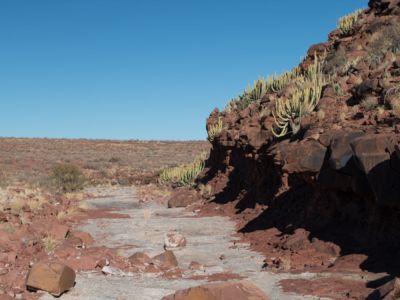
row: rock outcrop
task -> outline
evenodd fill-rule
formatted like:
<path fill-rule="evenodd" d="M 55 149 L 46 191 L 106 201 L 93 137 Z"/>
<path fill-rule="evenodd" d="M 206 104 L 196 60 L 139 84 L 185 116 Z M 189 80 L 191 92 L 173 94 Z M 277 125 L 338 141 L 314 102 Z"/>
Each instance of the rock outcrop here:
<path fill-rule="evenodd" d="M 338 29 L 330 33 L 327 42 L 312 46 L 298 68 L 303 73 L 318 57 L 324 61 L 323 72 L 334 79 L 323 87 L 321 97 L 315 110 L 301 119 L 301 129 L 297 134 L 276 138 L 273 133 L 275 104 L 277 99 L 286 99 L 294 86 L 288 86 L 279 91 L 269 91 L 259 100 L 245 107 L 234 106 L 222 112 L 214 109 L 207 122 L 207 127 L 222 119 L 223 129 L 212 141 L 212 149 L 206 168 L 199 181 L 199 186 L 211 186 L 212 194 L 204 197 L 210 203 L 225 204 L 235 202 L 236 213 L 262 206 L 261 212 L 252 221 L 243 216 L 246 221 L 241 231 L 250 236 L 261 230 L 273 229 L 285 237 L 271 241 L 256 242 L 289 254 L 285 256 L 297 255 L 303 250 L 295 247 L 312 247 L 326 250 L 334 248 L 321 246 L 323 242 L 333 244 L 335 249 L 329 259 L 319 261 L 321 266 L 334 267 L 337 256 L 355 253 L 363 253 L 368 257 L 360 267 L 373 272 L 384 271 L 392 275 L 399 274 L 400 264 L 390 259 L 390 253 L 396 253 L 400 247 L 400 26 L 400 0 L 371 0 L 368 8 L 359 14 L 358 20 L 345 36 Z M 317 267 L 313 260 L 319 256 L 308 253 L 309 259 L 303 262 L 303 268 Z M 299 230 L 305 230 L 309 233 L 297 243 L 297 238 L 290 243 L 290 235 L 296 236 Z"/>

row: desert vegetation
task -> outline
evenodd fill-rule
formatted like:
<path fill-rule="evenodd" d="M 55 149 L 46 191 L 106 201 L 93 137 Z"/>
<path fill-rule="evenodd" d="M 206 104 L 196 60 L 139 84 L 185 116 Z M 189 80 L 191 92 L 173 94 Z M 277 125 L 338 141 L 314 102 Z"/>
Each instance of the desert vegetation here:
<path fill-rule="evenodd" d="M 297 134 L 300 130 L 302 118 L 314 110 L 320 99 L 323 87 L 327 82 L 326 76 L 322 73 L 322 66 L 323 62 L 319 61 L 318 57 L 314 54 L 314 63 L 307 68 L 303 74 L 299 74 L 292 79 L 295 83 L 295 88 L 288 99 L 278 98 L 275 105 L 275 110 L 273 113 L 275 125 L 272 129 L 273 134 L 277 137 L 282 137 L 289 133 L 290 129 L 292 134 Z"/>
<path fill-rule="evenodd" d="M 78 267 L 82 266 L 80 258 L 87 256 L 87 269 L 111 276 L 139 272 L 158 272 L 177 280 L 189 274 L 203 275 L 208 267 L 192 260 L 188 270 L 181 270 L 177 259 L 173 256 L 173 272 L 163 270 L 155 259 L 142 252 L 127 259 L 109 249 L 87 249 L 84 240 L 91 240 L 81 232 L 74 232 L 73 227 L 80 219 L 100 217 L 100 224 L 128 224 L 143 225 L 145 244 L 167 226 L 165 221 L 155 230 L 148 230 L 148 226 L 159 226 L 154 219 L 175 216 L 179 223 L 188 215 L 181 215 L 174 209 L 166 213 L 167 207 L 190 207 L 184 213 L 196 214 L 198 218 L 227 217 L 236 222 L 239 237 L 252 249 L 265 255 L 265 260 L 252 259 L 256 278 L 278 272 L 280 277 L 290 272 L 289 279 L 278 282 L 284 291 L 335 299 L 369 299 L 371 295 L 398 295 L 400 266 L 394 258 L 400 250 L 400 181 L 400 39 L 399 15 L 400 0 L 386 1 L 370 0 L 370 10 L 358 10 L 340 19 L 326 42 L 312 46 L 298 66 L 281 74 L 258 79 L 240 95 L 229 102 L 224 111 L 214 110 L 207 121 L 207 141 L 193 142 L 86 141 L 5 139 L 0 144 L 0 180 L 0 232 L 21 245 L 17 256 L 12 253 L 11 266 L 27 272 L 31 253 L 38 253 L 41 257 L 60 258 Z M 182 234 L 173 230 L 164 236 L 164 250 L 176 243 L 176 252 L 191 245 Z M 111 219 L 103 216 L 111 213 L 102 207 L 103 189 L 107 192 L 107 201 L 117 203 L 118 209 L 129 211 L 126 215 L 113 212 Z M 94 191 L 98 192 L 100 209 L 85 208 L 83 199 Z M 216 262 L 229 266 L 230 254 L 217 252 Z M 155 213 L 146 202 L 154 195 L 160 205 Z M 229 248 L 234 252 L 241 246 L 229 240 Z M 96 233 L 105 229 L 94 226 L 95 220 L 88 227 Z M 102 184 L 101 188 L 81 191 L 84 187 Z M 139 266 L 134 265 L 137 258 L 147 261 Z M 6 289 L 16 284 L 9 280 Z M 176 227 L 187 224 L 170 222 Z M 134 189 L 122 185 L 136 185 Z"/>
<path fill-rule="evenodd" d="M 54 188 L 52 177 L 52 167 L 60 165 L 73 165 L 78 168 L 85 178 L 87 185 L 112 184 L 128 185 L 138 181 L 156 180 L 159 169 L 163 166 L 171 166 L 188 163 L 201 153 L 209 150 L 210 146 L 207 141 L 197 142 L 140 141 L 77 140 L 26 139 L 2 138 L 0 142 L 0 187 L 17 185 L 22 183 L 34 188 Z"/>
<path fill-rule="evenodd" d="M 220 134 L 223 128 L 222 118 L 218 118 L 218 120 L 215 124 L 211 124 L 207 126 L 207 129 L 208 141 L 212 142 L 215 138 L 217 136 Z"/>
<path fill-rule="evenodd" d="M 185 164 L 173 167 L 165 168 L 160 171 L 159 179 L 161 184 L 173 184 L 181 186 L 188 185 L 192 184 L 199 175 L 203 170 L 205 165 L 205 160 L 206 154 L 204 153 L 195 158 L 191 163 Z"/>
<path fill-rule="evenodd" d="M 356 11 L 348 15 L 341 17 L 338 22 L 338 27 L 340 31 L 341 37 L 350 35 L 354 26 L 357 22 L 361 13 L 363 13 L 362 12 L 361 8 L 360 10 L 356 10 Z"/>
<path fill-rule="evenodd" d="M 49 179 L 52 185 L 59 191 L 67 193 L 67 192 L 71 192 L 83 189 L 85 182 L 85 178 L 81 170 L 76 166 L 72 164 L 60 164 L 54 166 L 51 170 L 50 178 Z"/>

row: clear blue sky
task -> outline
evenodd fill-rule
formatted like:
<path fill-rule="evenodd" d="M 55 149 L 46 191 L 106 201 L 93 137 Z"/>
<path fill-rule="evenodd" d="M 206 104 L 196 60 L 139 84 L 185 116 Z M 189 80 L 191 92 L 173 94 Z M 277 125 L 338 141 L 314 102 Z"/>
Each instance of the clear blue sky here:
<path fill-rule="evenodd" d="M 367 0 L 340 1 L 336 0 L 289 0 L 283 1 L 263 0 L 65 0 L 0 0 L 0 136 L 131 139 L 202 139 L 206 137 L 205 120 L 214 107 L 223 108 L 228 100 L 236 96 L 257 77 L 289 69 L 297 64 L 311 44 L 327 40 L 327 33 L 335 28 L 337 19 L 343 15 L 367 6 Z"/>

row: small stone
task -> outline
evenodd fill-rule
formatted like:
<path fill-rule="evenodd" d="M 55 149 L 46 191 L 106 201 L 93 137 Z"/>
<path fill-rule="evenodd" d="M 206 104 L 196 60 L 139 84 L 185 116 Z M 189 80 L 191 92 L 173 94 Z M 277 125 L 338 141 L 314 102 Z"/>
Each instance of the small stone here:
<path fill-rule="evenodd" d="M 103 258 L 104 259 L 99 259 L 101 260 L 97 261 L 97 266 L 95 267 L 99 267 L 102 268 L 106 266 L 109 266 L 109 261 L 107 259 Z"/>
<path fill-rule="evenodd" d="M 29 273 L 27 280 L 26 285 L 29 290 L 42 290 L 50 293 L 55 296 L 59 296 L 63 293 L 67 291 L 74 286 L 76 276 L 74 270 L 67 266 L 63 264 L 55 262 L 40 262 L 33 265 Z"/>
<path fill-rule="evenodd" d="M 102 269 L 102 273 L 106 275 L 121 276 L 127 276 L 127 274 L 121 270 L 117 268 L 110 266 L 104 266 Z"/>
<path fill-rule="evenodd" d="M 195 261 L 192 261 L 189 265 L 189 269 L 192 270 L 204 270 L 204 266 L 201 264 Z"/>
<path fill-rule="evenodd" d="M 153 256 L 152 263 L 160 268 L 166 270 L 173 268 L 175 268 L 178 266 L 178 262 L 175 255 L 172 251 L 171 251 L 168 250 L 164 252 L 154 257 Z"/>
<path fill-rule="evenodd" d="M 143 265 L 148 264 L 151 262 L 151 258 L 146 254 L 142 252 L 136 252 L 128 258 L 128 261 L 133 265 Z"/>
<path fill-rule="evenodd" d="M 178 232 L 174 231 L 170 231 L 172 232 L 167 233 L 164 239 L 164 249 L 166 250 L 170 250 L 175 249 L 182 248 L 186 246 L 186 240 L 184 236 Z"/>

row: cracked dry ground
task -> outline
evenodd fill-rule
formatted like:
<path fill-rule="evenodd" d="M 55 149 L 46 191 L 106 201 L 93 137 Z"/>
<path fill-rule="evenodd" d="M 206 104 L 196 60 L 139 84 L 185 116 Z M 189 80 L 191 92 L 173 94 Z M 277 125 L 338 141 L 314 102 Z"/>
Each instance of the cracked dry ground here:
<path fill-rule="evenodd" d="M 235 236 L 235 223 L 227 217 L 216 216 L 208 217 L 198 217 L 195 212 L 180 208 L 168 208 L 164 205 L 153 201 L 141 201 L 135 192 L 135 188 L 134 187 L 94 188 L 87 191 L 94 196 L 86 200 L 90 212 L 74 229 L 90 233 L 96 242 L 90 247 L 104 247 L 111 248 L 121 256 L 128 257 L 137 252 L 143 252 L 152 257 L 164 252 L 164 237 L 168 232 L 177 231 L 186 238 L 186 247 L 174 250 L 178 263 L 179 271 L 171 274 L 162 273 L 149 269 L 133 272 L 126 270 L 110 267 L 109 274 L 105 275 L 101 271 L 78 272 L 75 287 L 60 297 L 64 300 L 83 299 L 119 299 L 156 300 L 180 290 L 211 282 L 227 281 L 241 278 L 248 279 L 262 290 L 272 299 L 286 300 L 293 299 L 326 299 L 283 292 L 280 282 L 286 279 L 324 279 L 334 276 L 342 278 L 352 276 L 344 274 L 316 274 L 306 273 L 298 274 L 266 272 L 262 270 L 264 257 L 258 253 L 251 250 Z M 47 294 L 40 299 L 55 299 Z M 102 212 L 98 216 L 95 212 Z M 347 278 L 356 280 L 360 278 Z"/>

